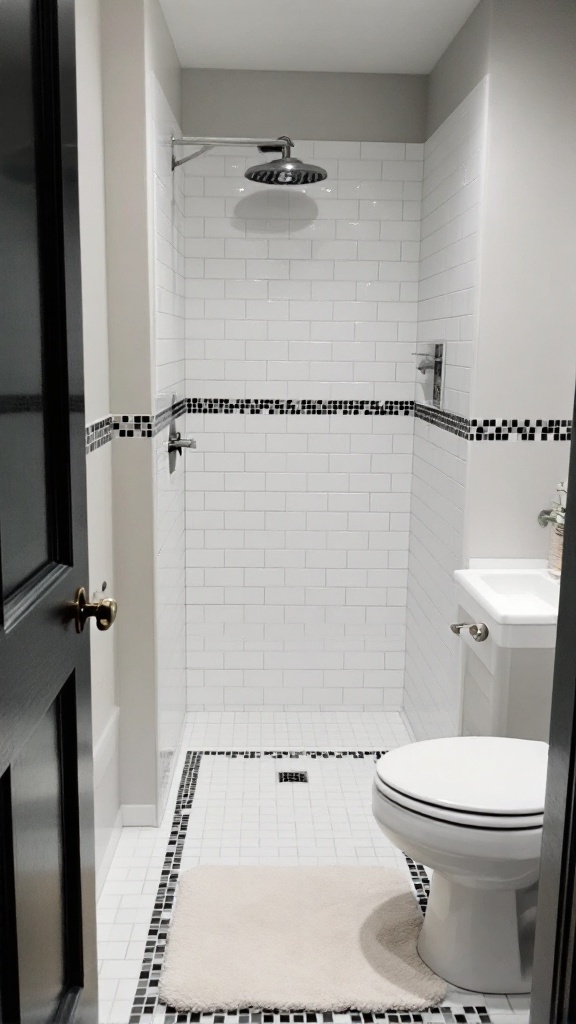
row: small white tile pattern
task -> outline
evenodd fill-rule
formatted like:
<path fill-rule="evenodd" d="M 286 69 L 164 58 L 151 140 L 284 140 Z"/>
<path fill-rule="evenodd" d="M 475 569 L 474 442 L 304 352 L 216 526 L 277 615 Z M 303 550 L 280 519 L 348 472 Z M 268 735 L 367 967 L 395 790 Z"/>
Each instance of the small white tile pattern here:
<path fill-rule="evenodd" d="M 295 150 L 302 158 L 322 162 L 329 174 L 325 182 L 298 188 L 263 187 L 244 178 L 244 170 L 259 156 L 254 149 L 219 149 L 217 155 L 202 156 L 185 164 L 186 212 L 187 376 L 197 397 L 381 398 L 397 399 L 414 398 L 414 364 L 410 349 L 416 338 L 420 211 L 423 145 L 299 142 Z"/>
<path fill-rule="evenodd" d="M 385 416 L 190 415 L 187 433 L 199 437 L 198 451 L 186 453 L 188 707 L 240 709 L 244 707 L 401 707 L 402 699 L 410 479 L 413 417 Z"/>
<path fill-rule="evenodd" d="M 418 342 L 445 342 L 443 409 L 464 417 L 470 417 L 470 390 L 477 326 L 476 320 L 479 277 L 478 263 L 482 192 L 485 174 L 488 81 L 486 77 L 424 144 L 424 158 L 420 259 L 419 270 Z M 422 400 L 421 387 L 417 387 L 416 400 Z"/>
<path fill-rule="evenodd" d="M 410 530 L 404 706 L 418 739 L 459 734 L 458 640 L 448 629 L 457 612 L 452 572 L 464 564 L 464 530 L 467 442 L 450 432 L 415 418 Z M 418 333 L 419 341 L 446 340 L 444 408 L 458 415 L 469 417 L 470 377 L 477 331 L 476 296 L 478 284 L 478 238 L 485 161 L 488 79 L 480 83 L 425 144 Z"/>
<path fill-rule="evenodd" d="M 202 763 L 184 853 L 183 868 L 202 863 L 258 864 L 396 863 L 405 871 L 405 863 L 377 828 L 371 813 L 371 782 L 375 766 L 371 760 L 300 759 L 291 763 L 259 758 L 250 760 L 205 756 Z M 124 829 L 98 908 L 98 930 L 100 961 L 100 1024 L 126 1024 L 129 1018 L 164 856 L 185 749 L 309 749 L 313 740 L 316 749 L 388 749 L 411 739 L 398 713 L 305 715 L 273 713 L 258 715 L 254 713 L 196 714 L 186 733 L 164 821 L 159 829 Z M 498 997 L 451 990 L 447 1002 L 455 1011 L 470 1004 L 487 1006 L 494 1024 L 528 1024 L 528 1001 L 520 997 Z M 275 772 L 285 764 L 309 771 L 310 784 L 278 785 Z"/>
<path fill-rule="evenodd" d="M 188 706 L 192 708 L 401 707 L 402 694 L 412 422 L 410 417 L 278 416 L 189 416 L 187 432 L 200 438 L 196 454 L 187 453 L 187 550 Z M 243 178 L 244 169 L 258 156 L 254 150 L 221 150 L 185 164 L 186 212 L 187 377 L 189 396 L 203 398 L 413 399 L 423 146 L 419 145 L 301 142 L 294 152 L 325 166 L 330 177 L 325 182 L 297 189 L 266 188 Z"/>

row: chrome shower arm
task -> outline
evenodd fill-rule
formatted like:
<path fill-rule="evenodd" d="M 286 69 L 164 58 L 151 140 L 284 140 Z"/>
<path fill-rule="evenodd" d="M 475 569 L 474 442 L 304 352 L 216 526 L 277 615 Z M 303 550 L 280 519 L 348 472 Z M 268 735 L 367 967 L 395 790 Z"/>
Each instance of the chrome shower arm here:
<path fill-rule="evenodd" d="M 172 138 L 172 168 L 179 166 L 215 146 L 240 146 L 268 147 L 276 151 L 281 150 L 283 159 L 289 159 L 293 145 L 292 140 L 285 136 L 277 139 L 241 138 L 201 137 L 192 137 Z M 202 151 L 178 160 L 174 158 L 174 146 L 202 146 Z"/>

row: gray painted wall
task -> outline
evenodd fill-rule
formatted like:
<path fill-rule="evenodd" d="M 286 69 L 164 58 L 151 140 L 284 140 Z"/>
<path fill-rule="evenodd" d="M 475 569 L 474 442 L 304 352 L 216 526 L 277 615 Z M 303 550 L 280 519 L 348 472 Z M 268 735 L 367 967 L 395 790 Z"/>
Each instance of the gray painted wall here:
<path fill-rule="evenodd" d="M 297 139 L 352 141 L 424 142 L 427 101 L 427 76 L 314 72 L 233 71 L 214 69 L 184 69 L 182 75 L 183 107 L 183 131 L 185 135 L 252 136 L 277 136 L 285 133 Z"/>
<path fill-rule="evenodd" d="M 481 1 L 436 65 L 428 79 L 428 106 L 426 122 L 426 138 L 430 137 L 443 122 L 459 105 L 488 72 L 490 53 L 490 42 L 494 0 L 481 0 Z"/>
<path fill-rule="evenodd" d="M 158 0 L 145 0 L 146 63 L 154 72 L 159 81 L 176 120 L 181 124 L 182 108 L 181 69 L 179 60 L 161 8 Z"/>

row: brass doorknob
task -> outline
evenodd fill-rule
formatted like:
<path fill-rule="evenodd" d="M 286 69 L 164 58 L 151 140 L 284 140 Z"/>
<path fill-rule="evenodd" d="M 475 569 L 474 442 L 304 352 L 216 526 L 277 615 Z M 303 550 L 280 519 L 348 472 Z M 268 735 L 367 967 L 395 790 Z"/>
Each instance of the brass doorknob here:
<path fill-rule="evenodd" d="M 105 598 L 93 603 L 88 601 L 85 590 L 82 586 L 77 592 L 73 603 L 76 633 L 82 633 L 86 622 L 89 617 L 95 617 L 97 628 L 102 631 L 108 630 L 114 622 L 117 614 L 117 602 L 110 598 Z"/>

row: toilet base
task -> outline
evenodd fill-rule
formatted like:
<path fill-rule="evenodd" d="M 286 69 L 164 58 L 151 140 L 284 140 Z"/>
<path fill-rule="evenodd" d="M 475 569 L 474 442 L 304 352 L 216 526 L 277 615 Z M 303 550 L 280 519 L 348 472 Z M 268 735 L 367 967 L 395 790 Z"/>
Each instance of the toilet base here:
<path fill-rule="evenodd" d="M 418 952 L 422 960 L 438 975 L 456 987 L 484 993 L 528 993 L 531 988 L 537 885 L 520 890 L 471 888 L 457 883 L 434 871 L 424 924 L 418 942 Z"/>

